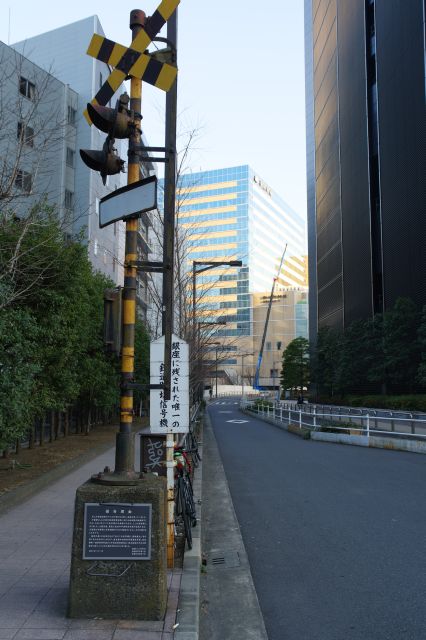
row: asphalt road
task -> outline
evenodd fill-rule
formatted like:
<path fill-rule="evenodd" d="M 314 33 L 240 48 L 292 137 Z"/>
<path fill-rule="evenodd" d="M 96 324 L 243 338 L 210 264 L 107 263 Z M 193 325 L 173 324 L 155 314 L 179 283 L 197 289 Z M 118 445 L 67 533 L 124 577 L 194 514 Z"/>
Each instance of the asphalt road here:
<path fill-rule="evenodd" d="M 215 401 L 208 408 L 248 557 L 269 640 L 425 640 L 426 636 L 426 509 L 425 501 L 426 459 L 423 455 L 307 441 L 240 412 L 235 398 Z"/>

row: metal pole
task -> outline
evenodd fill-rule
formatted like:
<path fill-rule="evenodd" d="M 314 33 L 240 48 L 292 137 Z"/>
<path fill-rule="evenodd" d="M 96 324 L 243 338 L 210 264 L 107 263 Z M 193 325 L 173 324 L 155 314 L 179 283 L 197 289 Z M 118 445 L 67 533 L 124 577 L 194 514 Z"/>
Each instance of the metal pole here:
<path fill-rule="evenodd" d="M 165 163 L 164 180 L 164 221 L 163 244 L 163 261 L 166 267 L 163 276 L 163 299 L 162 332 L 165 341 L 164 348 L 164 400 L 170 400 L 171 394 L 171 350 L 174 312 L 173 307 L 174 255 L 175 227 L 176 177 L 176 140 L 177 98 L 177 79 L 166 95 L 166 123 L 165 138 L 166 156 L 169 161 Z M 167 474 L 167 493 L 168 497 L 167 516 L 167 562 L 168 568 L 174 568 L 174 469 L 173 465 L 174 437 L 172 433 L 168 433 L 166 440 Z M 172 63 L 177 65 L 177 20 L 178 9 L 176 9 L 167 22 L 167 38 L 172 51 Z"/>
<path fill-rule="evenodd" d="M 166 268 L 163 274 L 163 298 L 162 333 L 165 337 L 164 362 L 164 400 L 170 400 L 171 373 L 171 348 L 173 325 L 173 270 L 175 231 L 176 174 L 176 129 L 177 107 L 177 79 L 166 95 L 166 119 L 165 142 L 167 162 L 165 163 L 164 180 L 164 221 L 163 244 L 163 261 Z M 177 8 L 167 21 L 167 38 L 172 49 L 172 63 L 177 65 Z"/>
<path fill-rule="evenodd" d="M 127 388 L 128 383 L 134 380 L 134 356 L 136 305 L 136 282 L 137 268 L 129 265 L 137 260 L 137 246 L 138 218 L 126 221 L 125 256 L 125 269 L 124 274 L 122 326 L 121 385 L 120 414 L 120 429 L 116 437 L 115 473 L 129 477 L 135 477 L 132 429 L 133 413 L 133 390 Z M 140 145 L 141 135 L 140 125 L 141 119 L 141 108 L 142 80 L 132 77 L 131 81 L 130 102 L 130 109 L 133 113 L 134 125 L 129 141 L 128 172 L 128 185 L 139 180 L 139 157 L 134 148 Z M 133 40 L 144 25 L 146 20 L 145 12 L 138 10 L 133 10 L 130 14 L 130 25 Z"/>
<path fill-rule="evenodd" d="M 245 355 L 243 353 L 242 358 L 242 399 L 244 399 L 244 359 Z"/>
<path fill-rule="evenodd" d="M 215 356 L 216 354 L 215 363 L 215 376 L 216 382 L 215 386 L 216 386 L 215 396 L 217 399 L 218 395 L 217 396 L 218 392 L 218 349 L 219 348 L 215 347 Z"/>

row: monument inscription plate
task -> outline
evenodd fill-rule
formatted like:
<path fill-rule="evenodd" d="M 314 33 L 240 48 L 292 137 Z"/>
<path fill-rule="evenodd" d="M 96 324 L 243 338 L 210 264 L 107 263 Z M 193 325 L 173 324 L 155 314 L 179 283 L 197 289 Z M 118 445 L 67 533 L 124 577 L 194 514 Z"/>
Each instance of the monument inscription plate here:
<path fill-rule="evenodd" d="M 92 560 L 151 560 L 151 538 L 152 504 L 129 504 L 117 503 L 107 504 L 85 503 L 84 520 L 83 559 Z"/>

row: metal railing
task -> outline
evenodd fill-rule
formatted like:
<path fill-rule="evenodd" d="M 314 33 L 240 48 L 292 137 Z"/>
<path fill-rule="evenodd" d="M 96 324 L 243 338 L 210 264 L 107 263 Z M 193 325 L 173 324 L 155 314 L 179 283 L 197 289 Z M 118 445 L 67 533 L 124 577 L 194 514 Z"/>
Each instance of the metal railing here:
<path fill-rule="evenodd" d="M 364 413 L 355 414 L 351 412 L 343 413 L 330 412 L 326 413 L 323 406 L 318 409 L 318 405 L 300 405 L 289 403 L 281 403 L 277 404 L 247 401 L 243 401 L 240 406 L 251 410 L 267 418 L 290 424 L 295 424 L 313 431 L 332 431 L 348 433 L 352 435 L 381 436 L 399 437 L 426 440 L 426 418 L 416 418 L 412 415 L 400 417 L 396 416 L 394 412 L 389 412 L 390 415 L 378 415 L 378 410 L 371 409 Z"/>

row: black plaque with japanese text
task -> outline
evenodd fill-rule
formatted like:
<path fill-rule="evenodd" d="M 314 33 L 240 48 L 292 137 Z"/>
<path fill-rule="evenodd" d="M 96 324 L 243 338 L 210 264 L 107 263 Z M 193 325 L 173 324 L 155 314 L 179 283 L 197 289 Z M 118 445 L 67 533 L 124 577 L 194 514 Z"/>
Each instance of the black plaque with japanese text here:
<path fill-rule="evenodd" d="M 167 477 L 166 454 L 166 435 L 156 434 L 141 434 L 141 445 L 140 449 L 141 457 L 141 461 L 140 470 L 146 472 L 153 472 L 161 476 Z"/>
<path fill-rule="evenodd" d="M 151 560 L 151 538 L 152 504 L 129 504 L 117 503 L 107 504 L 85 503 L 84 524 L 83 559 L 92 560 Z"/>

